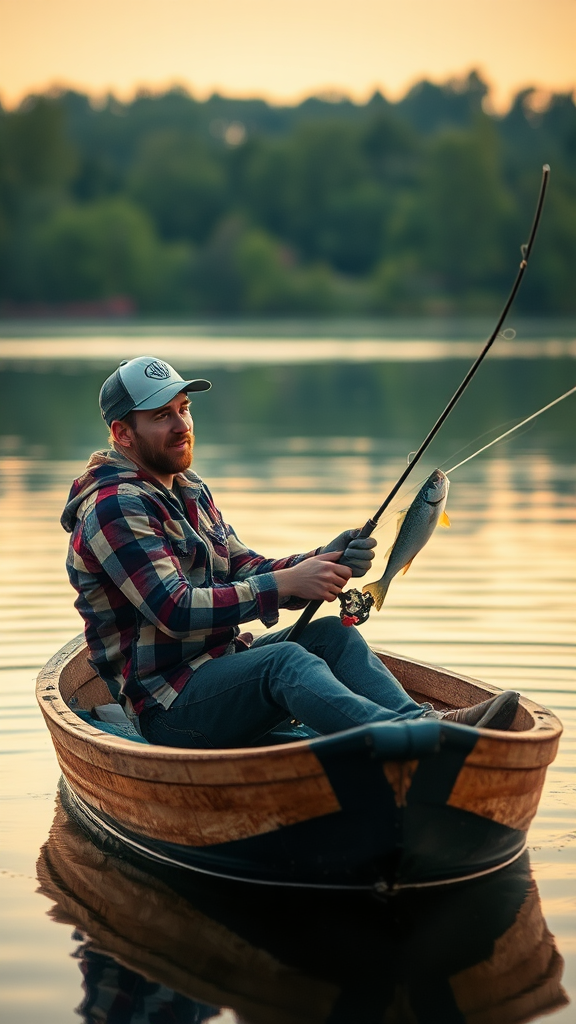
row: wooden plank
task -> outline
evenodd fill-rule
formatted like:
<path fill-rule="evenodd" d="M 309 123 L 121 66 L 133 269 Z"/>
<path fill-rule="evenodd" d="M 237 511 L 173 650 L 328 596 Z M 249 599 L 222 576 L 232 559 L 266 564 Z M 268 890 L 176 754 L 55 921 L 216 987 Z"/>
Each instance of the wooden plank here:
<path fill-rule="evenodd" d="M 88 764 L 58 745 L 56 749 L 61 768 L 75 790 L 91 805 L 101 810 L 130 829 L 152 838 L 195 846 L 231 841 L 265 833 L 290 825 L 339 811 L 340 805 L 326 776 L 294 779 L 278 782 L 218 786 L 180 785 L 129 778 Z"/>
<path fill-rule="evenodd" d="M 400 681 L 402 685 L 411 695 L 418 694 L 419 703 L 427 699 L 437 708 L 458 708 L 467 707 L 480 702 L 502 691 L 498 687 L 467 677 L 452 673 L 438 667 L 410 660 L 387 652 L 373 651 Z M 516 732 L 531 730 L 537 725 L 533 712 L 539 706 L 522 698 L 511 729 L 505 732 L 508 736 Z"/>
<path fill-rule="evenodd" d="M 83 683 L 94 677 L 95 673 L 87 658 L 87 647 L 83 635 L 79 635 L 72 640 L 54 656 L 40 674 L 39 682 L 45 672 L 49 674 L 52 682 L 56 681 L 63 700 L 66 705 L 70 698 Z"/>
<path fill-rule="evenodd" d="M 48 719 L 53 741 L 91 765 L 131 778 L 167 782 L 178 785 L 199 784 L 217 786 L 230 783 L 260 783 L 323 776 L 325 770 L 306 742 L 270 748 L 235 749 L 214 751 L 194 750 L 156 746 L 147 746 L 108 735 L 74 717 L 80 726 L 75 732 L 63 727 L 61 722 Z"/>
<path fill-rule="evenodd" d="M 419 763 L 418 759 L 410 761 L 392 761 L 384 762 L 383 769 L 386 778 L 393 790 L 397 807 L 404 807 L 407 803 L 406 797 Z"/>
<path fill-rule="evenodd" d="M 469 678 L 452 673 L 438 667 L 415 661 L 385 651 L 374 652 L 396 677 L 407 691 L 412 692 L 416 691 L 428 700 L 454 708 L 470 706 L 483 700 L 500 691 L 497 687 Z"/>
<path fill-rule="evenodd" d="M 505 732 L 485 730 L 478 740 L 473 750 L 466 758 L 466 765 L 481 767 L 497 767 L 521 770 L 536 767 L 544 767 L 552 763 L 557 753 L 561 731 L 551 726 L 549 736 L 540 727 L 537 734 L 532 737 L 527 734 L 514 734 L 514 742 L 509 741 Z"/>
<path fill-rule="evenodd" d="M 472 767 L 465 764 L 460 772 L 447 802 L 449 806 L 455 807 L 495 821 L 514 829 L 527 830 L 536 812 L 545 778 L 546 767 L 541 767 L 522 770 Z"/>
<path fill-rule="evenodd" d="M 105 682 L 94 674 L 93 676 L 81 684 L 74 692 L 74 697 L 78 703 L 73 706 L 90 711 L 96 706 L 108 704 L 118 705 Z"/>

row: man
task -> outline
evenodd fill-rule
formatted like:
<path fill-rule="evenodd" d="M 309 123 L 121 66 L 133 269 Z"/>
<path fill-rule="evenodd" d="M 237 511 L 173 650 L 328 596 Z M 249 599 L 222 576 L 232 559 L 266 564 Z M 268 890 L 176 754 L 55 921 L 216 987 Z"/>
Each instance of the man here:
<path fill-rule="evenodd" d="M 144 356 L 124 362 L 104 383 L 100 393 L 101 412 L 110 429 L 111 450 L 93 454 L 83 475 L 74 483 L 61 522 L 71 534 L 67 571 L 78 594 L 76 606 L 83 617 L 92 664 L 132 717 L 137 716 L 143 736 L 152 742 L 181 747 L 232 747 L 284 740 L 291 719 L 304 723 L 309 734 L 334 732 L 376 721 L 410 719 L 443 715 L 413 701 L 367 646 L 357 629 L 344 627 L 337 618 L 319 618 L 307 626 L 299 643 L 283 642 L 287 631 L 258 637 L 250 647 L 239 633 L 240 624 L 258 619 L 267 627 L 277 624 L 279 608 L 300 608 L 311 598 L 333 602 L 351 576 L 363 576 L 371 564 L 375 541 L 349 529 L 321 549 L 270 561 L 246 547 L 222 518 L 205 484 L 191 469 L 194 436 L 188 393 L 210 389 L 208 380 L 185 380 L 165 361 Z M 444 715 L 465 724 L 508 728 L 519 697 L 510 691 L 472 708 Z"/>

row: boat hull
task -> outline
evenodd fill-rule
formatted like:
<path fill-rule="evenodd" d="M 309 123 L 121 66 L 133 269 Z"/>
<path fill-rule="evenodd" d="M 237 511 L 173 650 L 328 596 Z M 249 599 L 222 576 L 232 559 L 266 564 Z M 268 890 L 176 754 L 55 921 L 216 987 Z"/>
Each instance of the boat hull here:
<path fill-rule="evenodd" d="M 86 707 L 100 703 L 102 685 L 88 665 L 84 643 L 77 641 L 58 654 L 39 677 L 38 694 L 63 772 L 62 797 L 68 811 L 81 824 L 101 827 L 133 850 L 152 859 L 227 878 L 275 885 L 386 889 L 434 885 L 491 872 L 517 858 L 525 847 L 526 830 L 536 811 L 547 767 L 556 752 L 561 726 L 550 712 L 523 700 L 511 733 L 473 729 L 436 720 L 374 724 L 326 737 L 268 748 L 214 751 L 191 751 L 138 744 L 103 734 L 70 711 L 70 702 Z M 491 694 L 496 689 L 437 669 L 381 654 L 409 691 L 421 698 L 460 707 Z"/>

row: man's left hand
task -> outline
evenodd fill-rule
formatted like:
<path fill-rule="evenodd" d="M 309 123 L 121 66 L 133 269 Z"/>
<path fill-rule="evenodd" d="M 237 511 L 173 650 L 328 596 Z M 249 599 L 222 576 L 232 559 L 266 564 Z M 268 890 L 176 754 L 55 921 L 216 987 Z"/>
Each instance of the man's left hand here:
<path fill-rule="evenodd" d="M 363 577 L 371 566 L 377 541 L 373 537 L 359 538 L 360 529 L 351 529 L 343 532 L 327 545 L 321 549 L 322 553 L 336 551 L 344 551 L 339 563 L 351 567 L 353 577 Z"/>

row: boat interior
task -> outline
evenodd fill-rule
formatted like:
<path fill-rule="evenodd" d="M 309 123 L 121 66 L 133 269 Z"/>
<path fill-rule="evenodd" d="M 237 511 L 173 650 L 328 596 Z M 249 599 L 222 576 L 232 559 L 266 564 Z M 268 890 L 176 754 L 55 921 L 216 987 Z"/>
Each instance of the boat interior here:
<path fill-rule="evenodd" d="M 497 687 L 458 675 L 437 667 L 415 662 L 391 653 L 375 651 L 378 656 L 396 676 L 412 698 L 419 702 L 429 701 L 437 709 L 468 707 L 486 699 L 499 691 Z M 79 643 L 77 652 L 62 666 L 59 676 L 60 695 L 69 709 L 93 712 L 94 708 L 108 704 L 118 704 L 108 686 L 94 671 L 88 660 L 86 647 Z M 522 697 L 510 732 L 537 732 L 544 726 L 548 733 L 551 726 L 551 714 L 532 701 Z"/>

